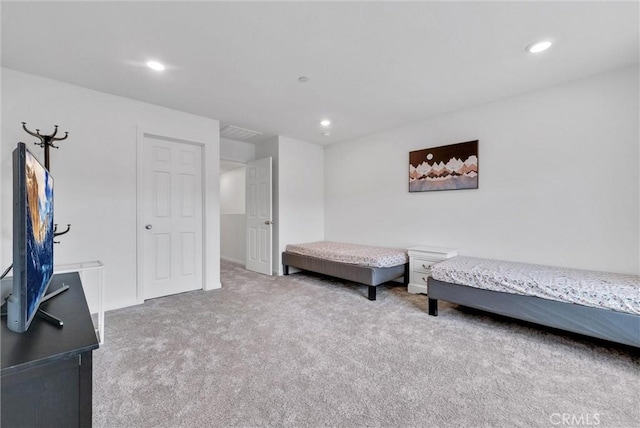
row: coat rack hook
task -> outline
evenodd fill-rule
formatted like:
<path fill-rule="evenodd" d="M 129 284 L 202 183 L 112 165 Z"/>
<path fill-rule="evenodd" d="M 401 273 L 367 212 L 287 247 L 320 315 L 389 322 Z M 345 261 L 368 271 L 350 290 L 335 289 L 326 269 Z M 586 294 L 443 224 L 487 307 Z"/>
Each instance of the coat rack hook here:
<path fill-rule="evenodd" d="M 45 156 L 45 168 L 50 171 L 49 152 L 49 147 L 59 148 L 52 143 L 55 141 L 60 141 L 64 140 L 68 137 L 69 133 L 65 131 L 65 136 L 55 138 L 58 131 L 58 125 L 54 125 L 54 130 L 51 134 L 47 135 L 40 134 L 40 130 L 36 128 L 36 132 L 30 131 L 26 126 L 26 122 L 22 122 L 22 126 L 25 132 L 39 139 L 41 141 L 34 144 L 38 145 L 44 148 Z"/>

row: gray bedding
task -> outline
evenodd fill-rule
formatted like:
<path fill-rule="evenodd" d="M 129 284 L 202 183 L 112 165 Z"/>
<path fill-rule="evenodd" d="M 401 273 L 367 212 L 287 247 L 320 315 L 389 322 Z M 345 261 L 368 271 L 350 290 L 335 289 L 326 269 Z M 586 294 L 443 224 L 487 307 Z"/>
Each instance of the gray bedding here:
<path fill-rule="evenodd" d="M 297 244 L 288 244 L 285 250 L 287 253 L 304 255 L 317 258 L 346 264 L 381 268 L 398 266 L 408 262 L 408 255 L 406 249 L 392 248 L 348 243 L 331 241 L 318 241 L 314 242 Z"/>
<path fill-rule="evenodd" d="M 640 315 L 640 276 L 634 275 L 576 269 L 462 256 L 458 256 L 433 265 L 431 269 L 432 277 L 440 281 L 489 290 L 538 297 L 545 299 Z"/>

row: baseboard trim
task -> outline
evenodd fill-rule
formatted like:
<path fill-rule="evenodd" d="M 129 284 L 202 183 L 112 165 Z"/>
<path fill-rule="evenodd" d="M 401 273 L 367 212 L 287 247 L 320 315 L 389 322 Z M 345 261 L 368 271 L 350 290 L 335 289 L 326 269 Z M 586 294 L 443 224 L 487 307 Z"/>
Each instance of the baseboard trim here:
<path fill-rule="evenodd" d="M 224 256 L 220 256 L 220 259 L 226 261 L 238 264 L 245 265 L 245 260 L 240 260 L 233 258 Z"/>
<path fill-rule="evenodd" d="M 144 300 L 140 301 L 134 301 L 122 303 L 117 303 L 114 305 L 110 305 L 109 307 L 105 308 L 105 313 L 111 311 L 128 307 L 144 304 Z"/>
<path fill-rule="evenodd" d="M 427 291 L 428 289 L 426 285 L 416 284 L 409 284 L 408 287 L 408 293 L 413 294 L 428 294 Z"/>
<path fill-rule="evenodd" d="M 217 283 L 212 286 L 207 286 L 205 285 L 204 291 L 207 291 L 214 290 L 222 288 L 222 286 L 220 282 Z"/>

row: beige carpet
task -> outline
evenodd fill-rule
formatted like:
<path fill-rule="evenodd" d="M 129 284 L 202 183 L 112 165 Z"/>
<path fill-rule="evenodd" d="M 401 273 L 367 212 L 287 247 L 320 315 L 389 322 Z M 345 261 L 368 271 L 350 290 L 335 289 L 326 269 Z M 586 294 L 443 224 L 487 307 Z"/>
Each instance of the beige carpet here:
<path fill-rule="evenodd" d="M 311 274 L 297 274 L 286 277 L 268 277 L 246 271 L 240 266 L 222 261 L 222 289 L 208 292 L 197 291 L 148 301 L 143 305 L 106 313 L 106 342 L 94 355 L 94 427 L 251 427 L 255 426 L 320 427 L 461 427 L 470 426 L 539 427 L 567 426 L 640 427 L 640 357 L 630 349 L 441 304 L 438 318 L 426 314 L 426 297 L 409 295 L 401 284 L 379 287 L 377 301 L 367 301 L 366 287 Z"/>

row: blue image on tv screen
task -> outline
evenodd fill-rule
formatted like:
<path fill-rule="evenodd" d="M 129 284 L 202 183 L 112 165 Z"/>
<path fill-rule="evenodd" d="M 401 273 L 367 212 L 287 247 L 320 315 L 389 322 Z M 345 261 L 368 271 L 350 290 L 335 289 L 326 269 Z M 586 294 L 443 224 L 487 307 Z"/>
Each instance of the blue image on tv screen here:
<path fill-rule="evenodd" d="M 26 188 L 27 192 L 26 251 L 27 264 L 26 268 L 27 286 L 27 320 L 30 320 L 37 308 L 39 302 L 45 292 L 53 273 L 53 236 L 54 232 L 53 213 L 53 179 L 47 170 L 27 151 L 26 156 Z"/>

